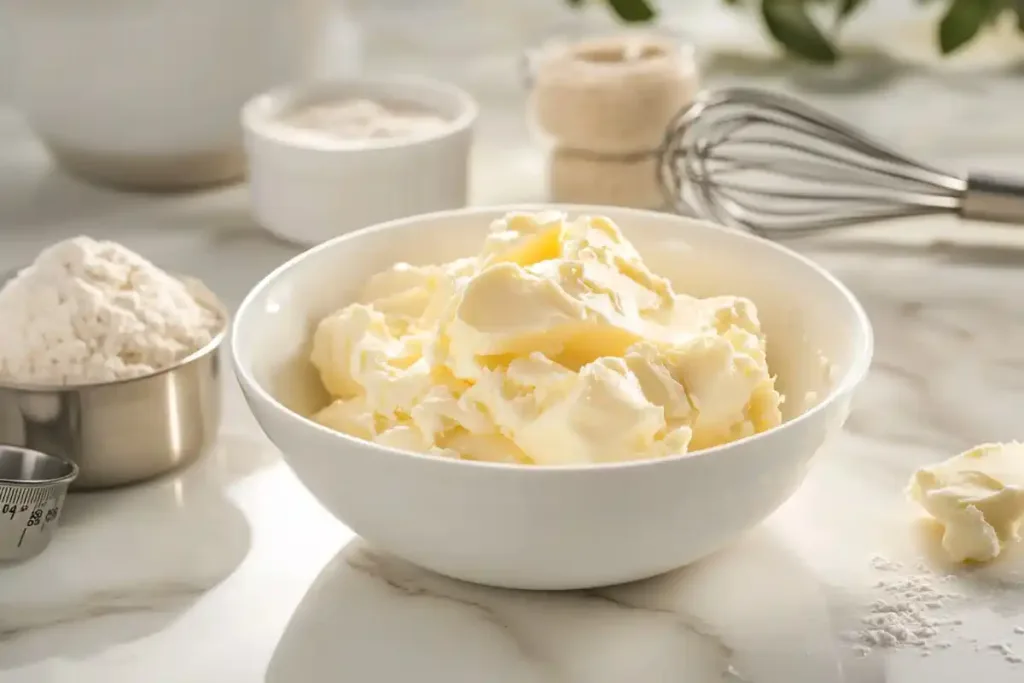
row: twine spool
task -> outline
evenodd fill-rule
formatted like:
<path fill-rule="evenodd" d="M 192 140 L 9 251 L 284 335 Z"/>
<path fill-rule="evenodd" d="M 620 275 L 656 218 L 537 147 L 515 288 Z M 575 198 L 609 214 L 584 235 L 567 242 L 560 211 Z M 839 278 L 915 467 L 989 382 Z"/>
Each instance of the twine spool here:
<path fill-rule="evenodd" d="M 650 209 L 661 209 L 666 203 L 656 176 L 657 157 L 652 154 L 616 157 L 604 157 L 565 148 L 554 148 L 548 157 L 548 173 L 549 195 L 552 201 L 563 203 L 594 204 Z"/>
<path fill-rule="evenodd" d="M 661 142 L 670 119 L 690 102 L 698 89 L 697 67 L 692 52 L 678 42 L 666 37 L 642 34 L 623 34 L 614 36 L 582 40 L 562 47 L 549 49 L 538 58 L 531 101 L 534 124 L 559 147 L 608 154 L 628 154 L 655 149 Z"/>

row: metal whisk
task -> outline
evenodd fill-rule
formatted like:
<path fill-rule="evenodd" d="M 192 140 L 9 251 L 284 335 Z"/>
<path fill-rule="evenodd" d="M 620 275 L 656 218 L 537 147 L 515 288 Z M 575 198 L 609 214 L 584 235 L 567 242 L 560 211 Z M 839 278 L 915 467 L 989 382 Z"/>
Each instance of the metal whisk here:
<path fill-rule="evenodd" d="M 952 212 L 968 219 L 1024 223 L 1024 183 L 991 175 L 972 174 L 962 178 L 909 157 L 844 122 L 793 98 L 756 89 L 730 88 L 703 92 L 670 125 L 659 153 L 659 180 L 671 204 L 681 212 L 688 207 L 707 218 L 773 238 L 793 236 L 870 221 Z"/>

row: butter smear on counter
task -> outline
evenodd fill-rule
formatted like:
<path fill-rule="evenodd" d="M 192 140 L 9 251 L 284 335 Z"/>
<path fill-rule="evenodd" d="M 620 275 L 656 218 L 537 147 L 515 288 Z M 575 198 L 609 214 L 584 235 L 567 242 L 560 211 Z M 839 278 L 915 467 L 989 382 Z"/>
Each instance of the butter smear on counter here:
<path fill-rule="evenodd" d="M 322 320 L 315 331 L 311 360 L 334 401 L 313 416 L 324 426 L 385 446 L 455 458 L 536 465 L 579 465 L 662 457 L 723 444 L 779 425 L 781 398 L 766 362 L 765 342 L 753 303 L 733 295 L 702 299 L 674 292 L 668 280 L 651 272 L 614 223 L 603 217 L 581 217 L 571 222 L 560 212 L 512 213 L 493 223 L 479 255 L 433 266 L 396 265 L 370 279 L 360 299 Z"/>
<path fill-rule="evenodd" d="M 1018 530 L 1024 514 L 1024 444 L 1014 442 L 1002 444 L 997 443 L 980 445 L 939 464 L 920 469 L 912 476 L 908 490 L 909 497 L 917 502 L 944 527 L 943 548 L 954 561 L 986 562 L 997 557 L 1006 543 L 1018 540 Z"/>

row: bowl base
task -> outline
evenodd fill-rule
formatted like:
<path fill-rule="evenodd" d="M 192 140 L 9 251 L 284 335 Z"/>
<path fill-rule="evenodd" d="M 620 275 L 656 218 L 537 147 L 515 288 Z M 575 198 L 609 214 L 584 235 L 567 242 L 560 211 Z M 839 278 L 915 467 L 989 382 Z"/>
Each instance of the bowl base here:
<path fill-rule="evenodd" d="M 425 563 L 415 561 L 383 549 L 379 546 L 363 540 L 377 552 L 389 554 L 422 570 L 456 581 L 497 589 L 544 592 L 561 591 L 594 590 L 644 581 L 673 572 L 696 562 L 717 551 L 715 550 L 681 563 L 676 562 L 657 568 L 613 574 L 588 572 L 572 573 L 553 571 L 547 575 L 532 573 L 511 574 L 503 571 L 495 572 L 464 571 L 445 569 Z"/>
<path fill-rule="evenodd" d="M 148 192 L 180 192 L 236 182 L 243 178 L 245 167 L 244 154 L 241 148 L 179 155 L 139 155 L 97 152 L 68 146 L 47 140 L 46 144 L 51 154 L 60 166 L 73 175 L 85 181 L 115 189 Z"/>
<path fill-rule="evenodd" d="M 117 489 L 148 482 L 157 479 L 166 475 L 173 476 L 194 464 L 212 450 L 212 446 L 208 445 L 199 450 L 194 452 L 182 454 L 178 459 L 171 461 L 167 460 L 150 462 L 145 470 L 130 473 L 92 472 L 87 465 L 80 467 L 85 476 L 80 476 L 70 485 L 69 489 L 72 493 L 87 492 L 94 492 L 111 489 Z"/>

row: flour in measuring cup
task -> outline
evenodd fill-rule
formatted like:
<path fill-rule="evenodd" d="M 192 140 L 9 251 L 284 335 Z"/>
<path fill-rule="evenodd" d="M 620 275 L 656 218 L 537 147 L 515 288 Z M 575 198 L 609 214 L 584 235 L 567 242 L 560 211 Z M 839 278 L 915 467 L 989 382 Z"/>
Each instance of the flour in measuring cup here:
<path fill-rule="evenodd" d="M 42 251 L 33 264 L 21 271 L 0 289 L 0 319 L 9 332 L 0 335 L 0 382 L 57 386 L 112 381 L 141 376 L 166 368 L 210 343 L 225 323 L 214 296 L 200 282 L 179 280 L 123 246 L 82 236 L 58 242 Z"/>

